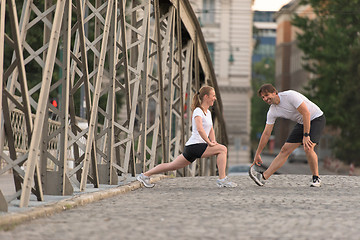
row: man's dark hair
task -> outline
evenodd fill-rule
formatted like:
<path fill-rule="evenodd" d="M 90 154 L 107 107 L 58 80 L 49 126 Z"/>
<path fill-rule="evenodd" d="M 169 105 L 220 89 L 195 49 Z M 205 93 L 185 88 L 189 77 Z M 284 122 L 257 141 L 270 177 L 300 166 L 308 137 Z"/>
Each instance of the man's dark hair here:
<path fill-rule="evenodd" d="M 258 96 L 262 97 L 261 96 L 261 93 L 272 93 L 276 92 L 277 95 L 278 93 L 278 92 L 275 87 L 271 84 L 264 84 L 259 88 L 258 92 Z"/>

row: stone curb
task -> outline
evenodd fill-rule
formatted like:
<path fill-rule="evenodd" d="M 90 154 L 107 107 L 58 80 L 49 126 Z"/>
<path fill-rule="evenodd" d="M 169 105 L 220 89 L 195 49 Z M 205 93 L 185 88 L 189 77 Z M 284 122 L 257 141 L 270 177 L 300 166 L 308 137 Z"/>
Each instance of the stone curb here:
<path fill-rule="evenodd" d="M 28 211 L 16 213 L 10 213 L 0 217 L 0 230 L 8 229 L 18 224 L 38 218 L 47 216 L 63 211 L 97 201 L 108 198 L 131 191 L 135 190 L 142 187 L 141 183 L 137 181 L 134 181 L 126 185 L 120 186 L 105 190 L 101 190 L 96 192 L 90 193 L 85 193 L 66 199 L 54 203 L 50 203 L 42 206 L 30 208 Z M 151 178 L 151 182 L 156 182 L 168 177 L 164 175 L 156 175 Z"/>

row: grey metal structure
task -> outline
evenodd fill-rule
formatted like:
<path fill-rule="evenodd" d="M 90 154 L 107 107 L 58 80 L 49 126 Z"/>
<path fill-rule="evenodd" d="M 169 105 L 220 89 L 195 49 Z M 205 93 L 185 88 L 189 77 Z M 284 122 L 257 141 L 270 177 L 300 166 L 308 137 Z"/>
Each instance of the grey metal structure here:
<path fill-rule="evenodd" d="M 62 195 L 71 195 L 76 187 L 82 192 L 89 183 L 96 187 L 100 184 L 117 184 L 128 176 L 149 169 L 162 162 L 169 162 L 181 153 L 183 145 L 191 133 L 191 115 L 190 106 L 192 97 L 202 84 L 212 85 L 219 94 L 213 68 L 199 24 L 188 0 L 51 0 L 38 1 L 26 0 L 20 3 L 13 0 L 0 0 L 0 87 L 2 96 L 0 100 L 1 136 L 1 162 L 0 175 L 9 171 L 13 173 L 16 192 L 14 196 L 3 196 L 0 190 L 0 208 L 6 210 L 6 203 L 19 197 L 21 207 L 27 206 L 32 192 L 39 201 L 43 200 L 43 194 Z M 215 159 L 195 163 L 183 170 L 173 173 L 182 176 L 216 175 Z M 214 123 L 218 142 L 227 144 L 225 125 L 222 115 L 221 97 L 217 95 L 218 100 L 213 108 Z M 126 120 L 120 121 L 118 115 L 121 103 L 127 113 Z M 85 108 L 85 118 L 79 118 L 79 104 Z M 50 102 L 54 98 L 59 100 L 57 104 Z M 82 90 L 84 98 L 80 98 Z"/>

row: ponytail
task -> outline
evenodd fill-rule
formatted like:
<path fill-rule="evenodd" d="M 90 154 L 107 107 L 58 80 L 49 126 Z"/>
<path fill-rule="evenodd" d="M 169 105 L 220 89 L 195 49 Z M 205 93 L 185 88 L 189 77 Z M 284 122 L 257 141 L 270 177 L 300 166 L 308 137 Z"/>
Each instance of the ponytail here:
<path fill-rule="evenodd" d="M 212 88 L 214 87 L 206 86 L 202 86 L 198 92 L 194 94 L 192 101 L 191 110 L 192 112 L 198 107 L 202 109 L 205 115 L 206 115 L 205 111 L 204 110 L 201 106 L 201 105 L 204 95 L 209 95 L 210 91 L 215 89 Z"/>

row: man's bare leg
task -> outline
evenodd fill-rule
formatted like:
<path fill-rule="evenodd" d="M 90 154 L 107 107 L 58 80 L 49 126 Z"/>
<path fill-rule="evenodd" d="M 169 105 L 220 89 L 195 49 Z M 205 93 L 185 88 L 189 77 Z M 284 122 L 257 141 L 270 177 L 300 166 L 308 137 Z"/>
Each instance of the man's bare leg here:
<path fill-rule="evenodd" d="M 274 159 L 267 170 L 263 173 L 264 178 L 267 179 L 272 175 L 279 169 L 283 166 L 286 161 L 291 153 L 298 147 L 299 147 L 301 143 L 290 143 L 286 142 L 281 149 L 280 152 Z"/>
<path fill-rule="evenodd" d="M 315 151 L 314 152 L 314 147 L 310 148 L 312 149 L 305 150 L 305 151 L 307 158 L 310 169 L 314 177 L 315 176 L 319 176 L 318 163 L 318 157 Z"/>

